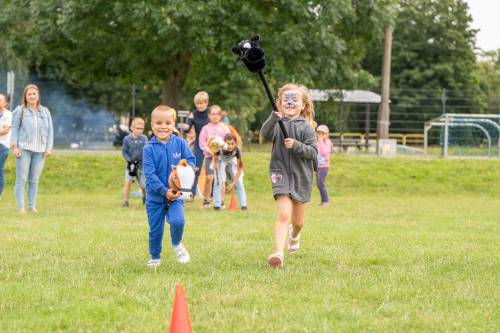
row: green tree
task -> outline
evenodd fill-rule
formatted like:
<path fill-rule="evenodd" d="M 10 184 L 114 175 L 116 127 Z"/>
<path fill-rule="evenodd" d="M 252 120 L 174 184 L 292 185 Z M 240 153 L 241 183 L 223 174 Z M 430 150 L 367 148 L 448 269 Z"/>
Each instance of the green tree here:
<path fill-rule="evenodd" d="M 479 82 L 479 86 L 482 92 L 485 96 L 485 106 L 483 110 L 486 113 L 491 113 L 500 114 L 500 50 L 484 52 L 481 56 L 481 60 L 477 63 L 475 71 L 475 76 Z"/>
<path fill-rule="evenodd" d="M 393 36 L 391 78 L 391 109 L 396 109 L 400 114 L 397 119 L 402 122 L 398 127 L 410 130 L 421 129 L 422 122 L 434 117 L 441 112 L 442 107 L 441 96 L 444 88 L 446 92 L 446 105 L 448 112 L 469 112 L 482 108 L 484 97 L 480 90 L 474 72 L 476 65 L 476 57 L 474 53 L 476 31 L 471 26 L 472 20 L 465 0 L 401 0 L 396 7 Z M 382 61 L 383 39 L 374 41 L 364 62 L 365 68 L 375 75 L 380 75 Z"/>
<path fill-rule="evenodd" d="M 393 39 L 392 66 L 392 74 L 391 83 L 394 88 L 408 88 L 464 90 L 474 89 L 478 86 L 472 74 L 476 61 L 474 50 L 476 30 L 471 28 L 472 19 L 468 12 L 468 8 L 465 0 L 444 0 L 440 1 L 428 0 L 402 0 L 398 2 Z M 372 73 L 380 74 L 382 45 L 381 38 L 373 43 L 369 56 L 365 60 L 365 67 Z"/>
<path fill-rule="evenodd" d="M 223 101 L 224 106 L 234 111 L 246 122 L 251 121 L 257 110 L 266 108 L 267 103 L 258 79 L 238 67 L 230 49 L 235 43 L 258 32 L 262 35 L 268 61 L 267 71 L 271 86 L 275 88 L 289 81 L 300 82 L 315 88 L 352 86 L 370 81 L 370 76 L 359 66 L 367 44 L 382 28 L 385 13 L 384 7 L 374 1 L 333 0 L 329 1 L 284 0 L 248 1 L 226 0 L 187 1 L 181 0 L 160 1 L 44 0 L 5 0 L 0 13 L 0 28 L 9 38 L 9 48 L 19 57 L 26 60 L 31 70 L 43 76 L 61 79 L 69 85 L 80 87 L 84 90 L 96 90 L 106 95 L 118 87 L 136 83 L 146 97 L 156 96 L 169 105 L 186 108 L 192 106 L 192 96 L 196 90 L 205 89 L 212 95 L 212 102 Z"/>

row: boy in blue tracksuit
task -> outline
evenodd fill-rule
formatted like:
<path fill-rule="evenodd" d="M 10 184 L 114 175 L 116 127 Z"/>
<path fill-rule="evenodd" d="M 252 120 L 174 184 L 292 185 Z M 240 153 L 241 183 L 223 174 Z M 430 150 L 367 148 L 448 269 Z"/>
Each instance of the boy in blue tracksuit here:
<path fill-rule="evenodd" d="M 184 202 L 177 197 L 181 194 L 174 195 L 167 181 L 173 166 L 178 164 L 181 159 L 186 159 L 191 167 L 195 167 L 195 158 L 185 140 L 173 134 L 176 118 L 176 111 L 168 106 L 157 106 L 151 114 L 151 125 L 154 136 L 144 147 L 143 156 L 143 166 L 146 179 L 146 208 L 149 226 L 149 250 L 151 257 L 147 265 L 150 269 L 160 266 L 160 258 L 162 246 L 165 218 L 170 226 L 171 241 L 176 258 L 179 263 L 185 264 L 190 261 L 190 257 L 185 247 L 181 243 L 184 230 Z"/>

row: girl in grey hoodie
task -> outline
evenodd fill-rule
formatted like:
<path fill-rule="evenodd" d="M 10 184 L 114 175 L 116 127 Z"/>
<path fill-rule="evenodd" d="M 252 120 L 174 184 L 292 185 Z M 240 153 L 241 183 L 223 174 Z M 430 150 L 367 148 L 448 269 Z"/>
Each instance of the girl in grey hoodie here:
<path fill-rule="evenodd" d="M 306 87 L 294 84 L 286 84 L 278 91 L 277 105 L 279 112 L 272 112 L 263 125 L 260 132 L 264 138 L 273 142 L 270 164 L 270 175 L 274 197 L 277 203 L 278 213 L 278 218 L 275 228 L 275 251 L 268 259 L 268 264 L 274 268 L 282 268 L 284 263 L 284 248 L 288 233 L 288 252 L 293 255 L 300 247 L 299 236 L 304 223 L 305 204 L 310 201 L 313 182 L 313 173 L 317 166 L 317 155 L 318 151 L 313 119 L 314 113 L 313 103 Z M 281 119 L 288 133 L 289 139 L 284 137 L 277 122 Z"/>

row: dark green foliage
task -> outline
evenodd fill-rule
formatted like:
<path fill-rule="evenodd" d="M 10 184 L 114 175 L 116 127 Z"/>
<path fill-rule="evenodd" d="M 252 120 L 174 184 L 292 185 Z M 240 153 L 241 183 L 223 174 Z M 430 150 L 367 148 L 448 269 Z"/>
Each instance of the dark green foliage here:
<path fill-rule="evenodd" d="M 357 81 L 371 81 L 371 76 L 362 70 L 359 64 L 365 53 L 365 44 L 380 32 L 385 15 L 385 2 L 336 0 L 332 1 L 222 1 L 218 0 L 198 1 L 121 1 L 37 0 L 31 1 L 11 0 L 4 2 L 0 16 L 0 28 L 8 33 L 0 39 L 7 39 L 9 50 L 26 63 L 33 72 L 43 77 L 63 80 L 69 86 L 78 87 L 84 96 L 95 95 L 90 100 L 97 103 L 102 96 L 109 100 L 104 103 L 123 111 L 125 104 L 121 91 L 128 91 L 132 82 L 138 86 L 138 111 L 146 114 L 152 105 L 163 102 L 182 109 L 191 108 L 193 94 L 200 89 L 208 90 L 212 101 L 229 110 L 235 120 L 245 129 L 257 111 L 270 112 L 258 78 L 237 65 L 230 51 L 231 46 L 257 32 L 261 34 L 268 61 L 268 76 L 273 91 L 288 81 L 299 82 L 315 88 L 329 88 L 349 85 Z"/>

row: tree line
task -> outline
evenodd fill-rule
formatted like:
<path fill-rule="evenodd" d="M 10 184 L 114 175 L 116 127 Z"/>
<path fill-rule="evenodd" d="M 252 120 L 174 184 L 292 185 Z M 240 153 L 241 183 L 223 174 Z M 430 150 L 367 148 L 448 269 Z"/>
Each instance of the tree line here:
<path fill-rule="evenodd" d="M 133 83 L 142 94 L 137 95 L 138 114 L 147 114 L 152 106 L 161 102 L 182 109 L 191 109 L 193 93 L 201 89 L 209 91 L 212 102 L 220 104 L 232 114 L 236 115 L 243 129 L 260 122 L 270 109 L 259 80 L 237 64 L 229 48 L 256 33 L 261 34 L 268 61 L 266 72 L 272 88 L 289 81 L 301 83 L 313 88 L 379 90 L 383 47 L 384 28 L 389 24 L 394 31 L 391 84 L 394 89 L 436 89 L 465 90 L 474 96 L 471 107 L 485 111 L 498 102 L 499 62 L 498 52 L 489 55 L 489 60 L 478 63 L 475 51 L 475 30 L 471 28 L 471 18 L 465 0 L 315 0 L 254 0 L 250 1 L 224 0 L 188 1 L 80 0 L 3 0 L 0 16 L 0 67 L 22 70 L 48 80 L 60 80 L 71 90 L 85 98 L 88 103 L 104 103 L 116 111 L 128 109 L 125 96 Z M 318 112 L 326 112 L 326 106 L 318 105 Z"/>

